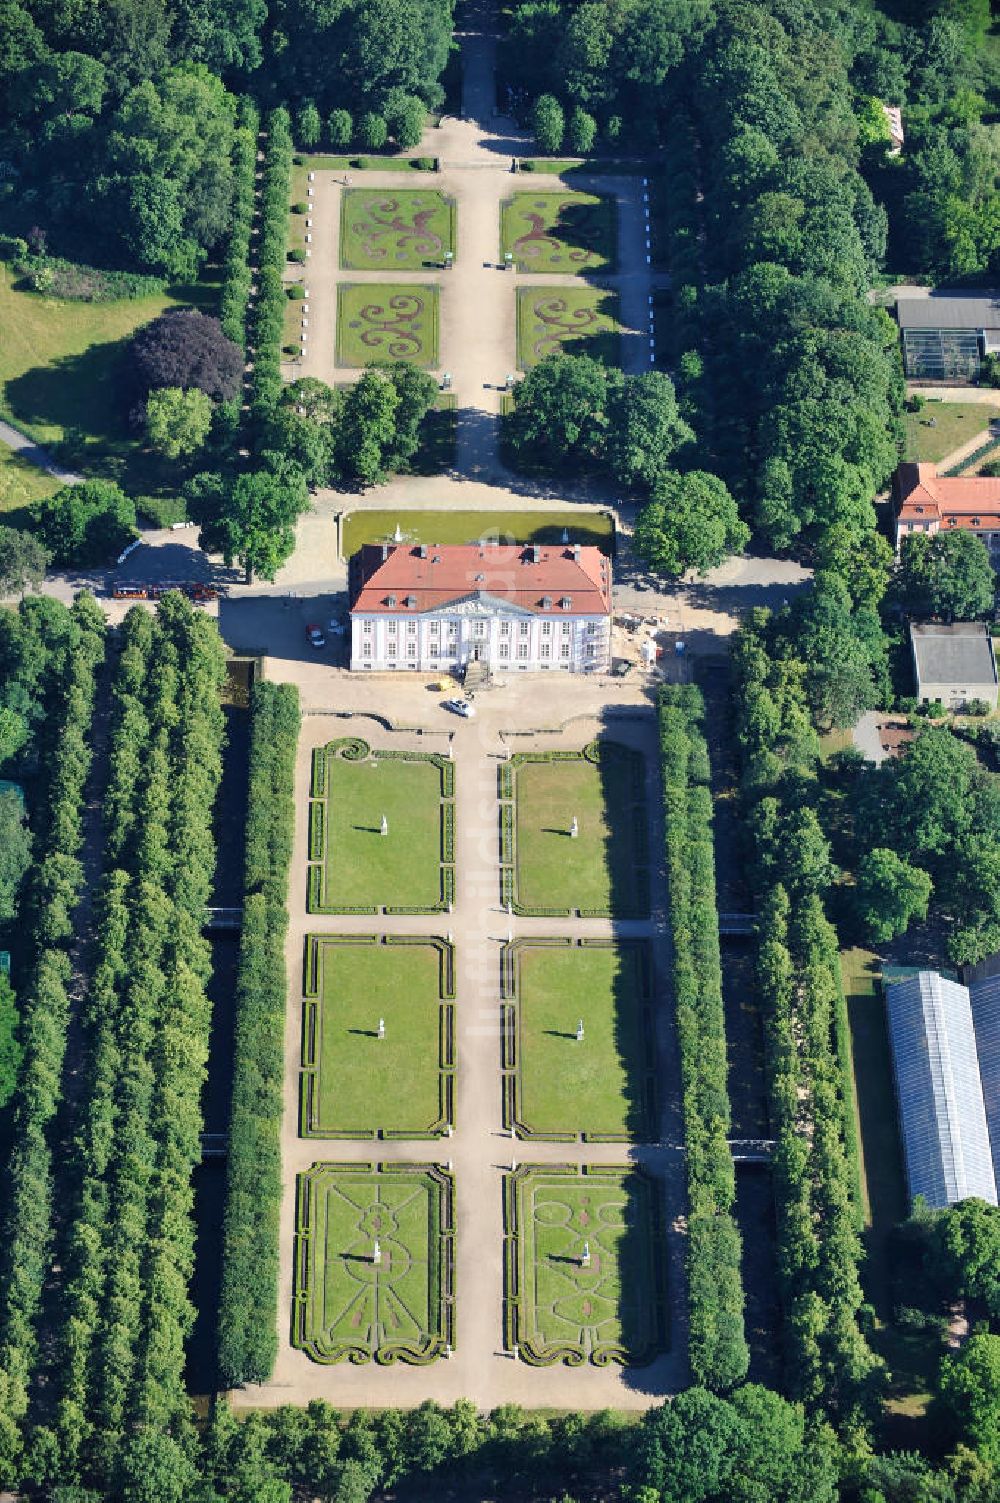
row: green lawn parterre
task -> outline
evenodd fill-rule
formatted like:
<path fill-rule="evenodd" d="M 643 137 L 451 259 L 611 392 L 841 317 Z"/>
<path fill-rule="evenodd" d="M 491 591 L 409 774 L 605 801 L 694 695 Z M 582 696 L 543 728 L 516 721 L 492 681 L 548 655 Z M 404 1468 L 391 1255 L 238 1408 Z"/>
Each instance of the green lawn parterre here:
<path fill-rule="evenodd" d="M 316 1138 L 422 1138 L 440 1135 L 454 1119 L 454 956 L 451 944 L 433 936 L 309 935 L 306 941 L 302 1060 L 301 1135 Z M 380 1018 L 384 1023 L 384 1037 L 377 1036 Z"/>
<path fill-rule="evenodd" d="M 613 269 L 616 259 L 616 206 L 610 199 L 581 191 L 518 191 L 501 205 L 501 255 L 511 254 L 518 271 L 541 273 L 582 273 Z"/>
<path fill-rule="evenodd" d="M 434 1164 L 343 1164 L 317 1163 L 298 1177 L 292 1332 L 293 1344 L 319 1363 L 430 1363 L 454 1345 L 453 1274 L 454 1185 L 451 1175 Z M 376 1239 L 380 1247 L 380 1262 L 373 1257 Z"/>
<path fill-rule="evenodd" d="M 644 940 L 581 940 L 542 938 L 506 945 L 502 956 L 504 1123 L 521 1137 L 553 1141 L 653 1141 L 656 1137 L 655 1055 L 651 1009 L 650 954 Z M 584 1038 L 577 1039 L 578 1021 L 584 1023 Z"/>
<path fill-rule="evenodd" d="M 435 754 L 374 750 L 357 738 L 340 738 L 313 752 L 307 909 L 311 913 L 436 912 L 446 907 L 454 892 L 454 766 L 448 759 Z M 387 835 L 381 835 L 383 814 L 387 821 Z"/>
<path fill-rule="evenodd" d="M 361 367 L 374 363 L 402 360 L 421 366 L 435 366 L 438 361 L 439 292 L 437 286 L 388 283 L 343 284 L 338 288 L 337 303 L 336 360 L 340 366 Z"/>
<path fill-rule="evenodd" d="M 341 201 L 340 243 L 341 267 L 350 270 L 387 270 L 393 272 L 443 265 L 446 252 L 456 253 L 456 221 L 454 201 L 434 189 L 391 189 L 373 190 L 360 188 L 344 191 Z"/>
<path fill-rule="evenodd" d="M 505 1177 L 506 1280 L 505 1342 L 531 1365 L 646 1364 L 668 1347 L 662 1226 L 656 1185 L 640 1171 L 586 1167 L 524 1165 Z"/>
<path fill-rule="evenodd" d="M 566 916 L 578 911 L 585 916 L 645 917 L 649 913 L 648 814 L 645 796 L 645 761 L 640 753 L 613 741 L 594 742 L 579 752 L 519 753 L 500 767 L 501 899 L 521 915 Z M 577 821 L 578 837 L 570 835 L 574 816 Z"/>
<path fill-rule="evenodd" d="M 342 520 L 341 555 L 348 559 L 366 543 L 391 541 L 398 524 L 408 543 L 457 544 L 489 540 L 504 543 L 532 543 L 559 545 L 566 531 L 569 543 L 593 544 L 609 554 L 613 548 L 614 524 L 610 513 L 578 506 L 571 512 L 539 509 L 506 511 L 444 510 L 397 511 L 367 509 L 348 512 Z"/>
<path fill-rule="evenodd" d="M 570 287 L 519 287 L 517 293 L 517 363 L 520 370 L 527 371 L 547 356 L 558 353 L 590 356 L 614 366 L 620 361 L 621 331 L 618 294 L 592 286 Z"/>

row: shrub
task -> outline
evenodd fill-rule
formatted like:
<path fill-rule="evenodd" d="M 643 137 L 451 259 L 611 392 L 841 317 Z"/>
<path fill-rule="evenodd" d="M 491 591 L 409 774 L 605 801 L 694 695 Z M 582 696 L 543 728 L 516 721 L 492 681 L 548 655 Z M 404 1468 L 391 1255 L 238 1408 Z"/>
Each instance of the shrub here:
<path fill-rule="evenodd" d="M 287 298 L 291 301 L 304 300 L 305 292 L 304 286 L 300 283 L 294 283 L 286 288 L 286 292 Z"/>
<path fill-rule="evenodd" d="M 304 248 L 300 248 L 296 247 L 289 250 L 287 256 L 289 261 L 296 264 L 303 265 L 307 259 Z"/>

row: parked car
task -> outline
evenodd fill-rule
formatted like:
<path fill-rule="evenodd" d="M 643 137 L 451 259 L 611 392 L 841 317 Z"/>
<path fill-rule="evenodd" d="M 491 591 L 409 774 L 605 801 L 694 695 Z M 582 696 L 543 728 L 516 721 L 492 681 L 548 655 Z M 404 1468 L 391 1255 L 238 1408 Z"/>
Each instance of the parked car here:
<path fill-rule="evenodd" d="M 442 702 L 443 708 L 464 718 L 474 718 L 475 714 L 475 707 L 469 701 L 464 699 L 452 698 Z"/>
<path fill-rule="evenodd" d="M 326 639 L 321 629 L 318 624 L 310 624 L 306 626 L 306 636 L 309 643 L 314 649 L 323 649 L 326 645 Z"/>
<path fill-rule="evenodd" d="M 328 632 L 334 636 L 343 636 L 347 633 L 347 628 L 344 622 L 336 618 L 331 618 L 328 623 Z"/>

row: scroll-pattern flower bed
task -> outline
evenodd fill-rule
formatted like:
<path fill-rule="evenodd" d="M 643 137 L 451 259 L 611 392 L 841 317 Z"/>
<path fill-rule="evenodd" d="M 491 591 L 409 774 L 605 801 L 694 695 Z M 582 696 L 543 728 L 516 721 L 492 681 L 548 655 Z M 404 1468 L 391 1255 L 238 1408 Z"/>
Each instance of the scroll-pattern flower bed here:
<path fill-rule="evenodd" d="M 620 330 L 617 295 L 597 287 L 565 287 L 519 288 L 517 311 L 517 348 L 518 368 L 527 370 L 549 355 L 560 352 L 592 356 L 613 365 L 618 363 L 620 356 Z"/>
<path fill-rule="evenodd" d="M 531 1365 L 646 1364 L 667 1347 L 664 1267 L 657 1184 L 640 1172 L 588 1167 L 523 1165 L 505 1178 L 506 1282 L 505 1338 L 507 1346 Z"/>
<path fill-rule="evenodd" d="M 393 271 L 419 269 L 443 264 L 446 253 L 455 251 L 455 204 L 437 191 L 403 189 L 395 190 L 350 189 L 342 195 L 340 238 L 340 259 L 343 268 L 353 270 L 364 269 Z"/>
<path fill-rule="evenodd" d="M 612 269 L 616 258 L 615 232 L 616 228 L 615 206 L 611 200 L 588 194 L 564 192 L 519 192 L 501 205 L 501 241 L 503 254 L 511 254 L 519 271 L 573 273 Z"/>
<path fill-rule="evenodd" d="M 370 283 L 342 285 L 338 290 L 337 321 L 337 361 L 339 365 L 360 367 L 379 362 L 403 360 L 422 366 L 434 366 L 438 358 L 438 288 L 431 286 Z"/>
<path fill-rule="evenodd" d="M 293 1343 L 318 1362 L 427 1363 L 442 1355 L 453 1340 L 453 1177 L 437 1166 L 424 1164 L 315 1164 L 298 1178 L 294 1275 Z"/>

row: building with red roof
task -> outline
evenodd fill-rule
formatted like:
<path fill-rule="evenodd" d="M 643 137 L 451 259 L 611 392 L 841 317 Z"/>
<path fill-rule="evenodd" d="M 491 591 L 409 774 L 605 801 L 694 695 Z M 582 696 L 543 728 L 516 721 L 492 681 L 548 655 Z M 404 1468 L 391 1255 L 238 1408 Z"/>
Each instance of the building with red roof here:
<path fill-rule="evenodd" d="M 895 539 L 898 552 L 903 537 L 915 532 L 933 533 L 961 529 L 975 532 L 988 547 L 995 567 L 1000 563 L 1000 479 L 980 476 L 964 477 L 944 477 L 937 474 L 936 466 L 931 463 L 904 463 L 898 467 L 894 481 L 894 495 L 896 510 Z"/>
<path fill-rule="evenodd" d="M 610 668 L 612 591 L 610 560 L 595 546 L 500 545 L 486 542 L 466 545 L 365 545 L 350 561 L 351 669 L 378 671 L 445 671 L 477 662 L 494 671 L 606 671 Z"/>

